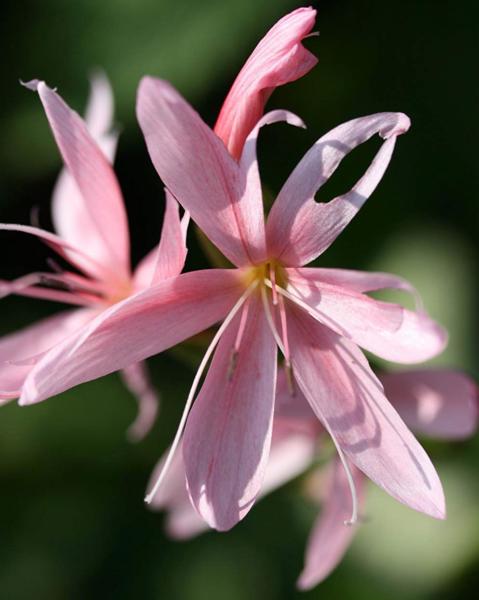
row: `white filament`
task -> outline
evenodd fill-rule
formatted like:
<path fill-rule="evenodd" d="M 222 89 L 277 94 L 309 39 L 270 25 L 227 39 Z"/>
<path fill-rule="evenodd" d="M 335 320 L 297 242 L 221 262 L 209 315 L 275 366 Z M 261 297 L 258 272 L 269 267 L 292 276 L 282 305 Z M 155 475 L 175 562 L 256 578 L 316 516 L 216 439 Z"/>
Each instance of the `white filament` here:
<path fill-rule="evenodd" d="M 145 502 L 149 504 L 151 503 L 166 475 L 179 445 L 186 423 L 187 418 L 203 373 L 213 352 L 215 349 L 222 335 L 237 313 L 250 295 L 257 286 L 259 282 L 255 281 L 249 286 L 236 303 L 219 328 L 203 357 L 192 384 L 182 415 L 176 434 L 160 473 L 156 480 L 153 489 L 149 492 L 145 498 Z"/>

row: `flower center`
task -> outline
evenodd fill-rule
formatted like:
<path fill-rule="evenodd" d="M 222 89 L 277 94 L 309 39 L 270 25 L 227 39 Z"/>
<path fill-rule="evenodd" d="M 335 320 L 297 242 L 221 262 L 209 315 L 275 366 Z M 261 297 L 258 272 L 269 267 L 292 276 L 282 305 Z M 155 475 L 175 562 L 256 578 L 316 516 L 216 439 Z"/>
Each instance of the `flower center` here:
<path fill-rule="evenodd" d="M 260 285 L 264 286 L 266 281 L 270 281 L 273 287 L 268 287 L 268 289 L 273 290 L 273 296 L 276 297 L 276 292 L 275 287 L 278 286 L 284 289 L 287 287 L 287 276 L 285 268 L 276 260 L 272 259 L 260 264 L 249 267 L 245 269 L 244 280 L 246 287 L 249 287 L 254 281 L 258 281 Z"/>

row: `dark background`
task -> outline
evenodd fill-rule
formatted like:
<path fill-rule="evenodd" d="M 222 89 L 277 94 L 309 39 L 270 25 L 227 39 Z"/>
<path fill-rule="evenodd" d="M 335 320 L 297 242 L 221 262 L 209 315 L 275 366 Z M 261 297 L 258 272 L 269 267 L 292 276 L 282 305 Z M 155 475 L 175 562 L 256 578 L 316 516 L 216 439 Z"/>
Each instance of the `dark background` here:
<path fill-rule="evenodd" d="M 21 409 L 13 403 L 0 410 L 0 599 L 86 598 L 281 599 L 300 597 L 293 589 L 315 508 L 303 498 L 304 480 L 299 479 L 259 503 L 242 524 L 227 534 L 210 533 L 188 543 L 169 542 L 162 531 L 163 516 L 146 510 L 142 498 L 150 471 L 173 434 L 197 362 L 179 349 L 149 361 L 164 399 L 159 422 L 143 444 L 129 445 L 124 434 L 136 406 L 115 375 L 87 384 L 37 406 Z M 410 279 L 420 289 L 430 313 L 450 329 L 450 348 L 435 362 L 465 369 L 478 378 L 477 343 L 478 109 L 477 61 L 478 17 L 475 2 L 324 0 L 318 8 L 319 38 L 308 39 L 307 45 L 319 58 L 319 66 L 303 80 L 276 91 L 269 105 L 296 111 L 309 125 L 306 133 L 282 126 L 268 127 L 260 142 L 261 165 L 267 190 L 272 197 L 304 151 L 321 134 L 347 119 L 378 111 L 402 110 L 413 119 L 410 132 L 398 140 L 395 156 L 381 185 L 351 226 L 321 260 L 321 265 L 393 271 Z M 71 106 L 82 112 L 88 91 L 87 74 L 93 67 L 103 67 L 111 79 L 117 102 L 117 120 L 122 129 L 116 165 L 130 217 L 135 262 L 157 242 L 163 209 L 162 188 L 148 158 L 133 111 L 138 78 L 147 73 L 169 79 L 212 125 L 233 78 L 256 43 L 276 19 L 300 4 L 288 1 L 242 0 L 76 0 L 3 2 L 0 26 L 2 69 L 0 168 L 0 217 L 1 221 L 29 223 L 31 207 L 38 207 L 42 227 L 50 227 L 49 201 L 60 160 L 37 97 L 20 86 L 17 79 L 41 78 L 56 87 Z M 426 442 L 443 480 L 448 501 L 448 521 L 440 523 L 408 511 L 370 485 L 368 518 L 344 563 L 328 580 L 303 598 L 440 599 L 470 598 L 479 583 L 478 440 L 456 444 Z M 2 233 L 0 277 L 11 278 L 42 268 L 48 253 L 41 245 L 18 234 Z M 0 328 L 5 333 L 58 309 L 49 303 L 9 297 L 1 301 Z M 350 186 L 374 153 L 379 141 L 371 141 L 349 158 L 320 195 L 325 200 Z M 208 264 L 191 231 L 189 269 Z"/>

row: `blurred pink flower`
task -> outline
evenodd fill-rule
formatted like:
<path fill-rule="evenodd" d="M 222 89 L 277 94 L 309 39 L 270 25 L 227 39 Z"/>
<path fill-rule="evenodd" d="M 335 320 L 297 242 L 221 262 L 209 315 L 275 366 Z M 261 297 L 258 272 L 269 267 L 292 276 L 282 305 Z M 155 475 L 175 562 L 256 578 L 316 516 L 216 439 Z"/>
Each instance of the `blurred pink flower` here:
<path fill-rule="evenodd" d="M 467 438 L 476 431 L 478 414 L 477 387 L 469 377 L 459 372 L 444 370 L 419 370 L 380 375 L 387 396 L 405 422 L 415 433 L 437 439 L 458 440 Z M 351 499 L 346 472 L 337 458 L 328 465 L 314 470 L 306 489 L 314 502 L 319 502 L 323 508 L 312 529 L 305 556 L 305 564 L 297 585 L 302 589 L 309 589 L 324 580 L 339 563 L 350 545 L 357 530 L 357 525 L 345 526 L 351 512 Z M 312 469 L 322 450 L 321 440 L 325 434 L 306 400 L 299 390 L 293 398 L 290 394 L 284 370 L 279 370 L 278 375 L 277 392 L 271 449 L 260 497 Z M 180 453 L 175 458 L 161 488 L 151 504 L 153 508 L 167 510 L 166 528 L 169 535 L 177 539 L 186 539 L 208 530 L 208 525 L 194 509 L 189 499 L 185 482 L 185 471 Z M 365 492 L 365 476 L 353 466 L 351 472 L 355 482 L 361 513 L 364 514 Z M 152 477 L 154 483 L 163 466 L 164 458 L 157 465 Z"/>
<path fill-rule="evenodd" d="M 25 85 L 39 94 L 66 167 L 59 176 L 52 199 L 52 216 L 57 235 L 35 227 L 5 224 L 0 225 L 0 229 L 23 232 L 38 237 L 77 271 L 73 272 L 55 265 L 54 273 L 32 273 L 13 282 L 0 282 L 0 295 L 17 294 L 75 305 L 82 307 L 60 313 L 0 339 L 0 398 L 5 401 L 20 396 L 24 381 L 34 367 L 45 354 L 108 307 L 144 288 L 181 272 L 186 255 L 185 238 L 187 221 L 180 223 L 177 202 L 168 194 L 162 237 L 159 245 L 144 258 L 132 274 L 130 270 L 128 225 L 121 192 L 111 166 L 115 153 L 117 137 L 112 131 L 113 100 L 109 83 L 103 75 L 97 75 L 92 81 L 92 92 L 84 121 L 64 103 L 62 99 L 42 82 L 35 81 Z M 122 372 L 123 379 L 138 401 L 138 416 L 127 432 L 132 439 L 141 439 L 152 427 L 158 408 L 158 397 L 150 382 L 146 366 L 139 362 L 125 366 Z"/>

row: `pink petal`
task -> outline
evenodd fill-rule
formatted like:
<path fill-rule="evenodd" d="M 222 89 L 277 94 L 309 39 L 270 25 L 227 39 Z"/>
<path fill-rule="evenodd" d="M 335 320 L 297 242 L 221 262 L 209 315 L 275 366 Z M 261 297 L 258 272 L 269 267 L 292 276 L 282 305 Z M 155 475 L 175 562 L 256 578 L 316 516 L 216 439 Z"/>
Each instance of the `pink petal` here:
<path fill-rule="evenodd" d="M 102 256 L 104 240 L 99 235 L 97 224 L 92 219 L 92 214 L 87 210 L 82 196 L 74 180 L 65 167 L 57 179 L 52 198 L 52 218 L 55 229 L 63 239 L 70 241 L 74 246 L 82 247 L 94 258 Z M 91 79 L 91 91 L 86 111 L 85 121 L 88 129 L 93 139 L 101 149 L 109 161 L 113 162 L 116 147 L 117 135 L 111 132 L 113 120 L 113 97 L 111 87 L 105 75 L 97 72 Z M 104 277 L 104 269 L 100 266 L 92 268 L 92 264 L 87 261 L 81 261 L 78 256 L 73 256 L 72 259 L 80 260 L 81 266 L 85 271 L 96 277 Z"/>
<path fill-rule="evenodd" d="M 197 510 L 210 526 L 220 530 L 228 530 L 244 517 L 251 508 L 260 490 L 268 458 L 271 438 L 276 377 L 276 345 L 264 315 L 260 297 L 255 295 L 249 301 L 249 311 L 234 370 L 230 371 L 232 356 L 241 316 L 237 316 L 226 330 L 220 341 L 201 391 L 193 406 L 186 426 L 183 443 L 183 454 L 190 497 Z"/>
<path fill-rule="evenodd" d="M 91 91 L 89 96 L 85 113 L 85 122 L 91 135 L 101 148 L 111 164 L 113 163 L 116 147 L 116 143 L 117 136 L 112 133 L 114 114 L 114 99 L 112 89 L 109 81 L 105 74 L 101 71 L 95 71 L 90 79 L 90 83 Z"/>
<path fill-rule="evenodd" d="M 284 368 L 278 368 L 277 379 L 275 406 L 275 418 L 293 420 L 297 422 L 310 423 L 316 425 L 318 432 L 321 428 L 316 416 L 301 390 L 297 386 L 294 386 L 294 394 L 292 394 L 287 379 Z"/>
<path fill-rule="evenodd" d="M 139 264 L 134 273 L 134 281 L 136 289 L 142 289 L 166 279 L 180 274 L 184 266 L 187 254 L 186 237 L 189 216 L 188 212 L 181 220 L 179 214 L 179 206 L 173 196 L 165 188 L 166 200 L 166 205 L 161 237 L 158 247 L 152 250 Z"/>
<path fill-rule="evenodd" d="M 313 464 L 316 453 L 319 429 L 314 421 L 302 421 L 295 418 L 288 418 L 275 416 L 273 422 L 273 432 L 270 452 L 261 491 L 258 497 L 262 497 L 284 485 L 304 472 Z"/>
<path fill-rule="evenodd" d="M 358 525 L 345 525 L 351 514 L 351 497 L 347 479 L 341 461 L 337 458 L 329 467 L 325 483 L 326 487 L 323 491 L 325 500 L 320 514 L 313 527 L 308 541 L 305 558 L 305 565 L 297 583 L 298 587 L 303 590 L 311 589 L 325 579 L 336 567 L 342 559 L 358 529 Z M 364 477 L 361 472 L 353 467 L 352 472 L 360 504 L 364 506 Z"/>
<path fill-rule="evenodd" d="M 370 272 L 342 269 L 320 268 L 301 268 L 300 270 L 292 269 L 287 270 L 293 275 L 297 272 L 303 279 L 310 280 L 314 283 L 318 281 L 347 289 L 361 293 L 389 289 L 395 289 L 403 291 L 413 295 L 416 299 L 418 304 L 421 304 L 420 297 L 417 291 L 412 284 L 403 278 L 392 274 L 381 272 Z"/>
<path fill-rule="evenodd" d="M 215 126 L 215 132 L 224 142 L 233 157 L 239 159 L 246 138 L 263 113 L 264 105 L 275 88 L 300 78 L 316 65 L 318 59 L 302 46 L 301 42 L 310 32 L 315 23 L 316 11 L 309 7 L 296 9 L 278 21 L 258 44 L 237 77 L 224 103 Z"/>
<path fill-rule="evenodd" d="M 264 218 L 261 198 L 243 197 L 245 182 L 238 165 L 229 154 L 223 144 L 175 89 L 166 82 L 146 76 L 141 82 L 138 93 L 137 114 L 153 164 L 166 186 L 204 232 L 233 263 L 239 266 L 262 261 L 265 257 Z"/>
<path fill-rule="evenodd" d="M 79 329 L 95 317 L 96 311 L 85 309 L 77 309 L 60 313 L 51 317 L 46 318 L 11 334 L 6 335 L 0 338 L 0 399 L 10 399 L 19 397 L 24 380 L 44 353 L 65 339 L 71 334 Z"/>
<path fill-rule="evenodd" d="M 299 266 L 310 262 L 326 250 L 356 214 L 367 199 L 373 192 L 381 179 L 389 163 L 397 136 L 408 130 L 410 124 L 409 119 L 401 113 L 379 113 L 374 115 L 353 120 L 339 126 L 318 140 L 306 154 L 292 173 L 281 190 L 269 214 L 267 225 L 267 238 L 270 255 L 292 266 Z M 366 172 L 350 191 L 326 203 L 316 202 L 315 194 L 334 172 L 344 157 L 357 146 L 377 133 L 385 140 Z"/>
<path fill-rule="evenodd" d="M 44 82 L 39 82 L 36 87 L 46 112 L 51 127 L 65 164 L 80 193 L 75 195 L 76 202 L 81 198 L 83 202 L 83 211 L 88 214 L 88 220 L 82 218 L 82 224 L 88 223 L 88 227 L 84 232 L 86 239 L 81 240 L 79 228 L 74 231 L 75 227 L 67 226 L 66 221 L 58 215 L 57 224 L 61 229 L 65 228 L 75 238 L 75 242 L 82 241 L 81 247 L 88 243 L 90 252 L 101 265 L 115 271 L 116 279 L 126 280 L 129 276 L 129 240 L 127 219 L 120 188 L 110 164 L 102 151 L 89 133 L 85 123 L 76 112 L 72 111 L 57 93 L 46 86 Z"/>
<path fill-rule="evenodd" d="M 156 391 L 151 382 L 147 367 L 144 362 L 138 362 L 123 368 L 120 372 L 120 374 L 125 384 L 137 400 L 137 408 L 138 412 L 134 422 L 129 426 L 127 434 L 130 440 L 135 442 L 143 439 L 149 432 L 153 426 L 158 413 L 160 400 L 159 395 Z"/>
<path fill-rule="evenodd" d="M 356 346 L 294 309 L 289 312 L 290 317 L 288 321 L 295 379 L 318 417 L 348 458 L 371 479 L 396 499 L 414 509 L 438 518 L 444 518 L 445 512 L 444 497 L 440 481 L 428 456 L 384 396 L 382 386 L 373 373 L 363 355 Z"/>
<path fill-rule="evenodd" d="M 158 510 L 163 509 L 167 511 L 165 526 L 167 533 L 171 538 L 182 540 L 191 538 L 209 529 L 208 524 L 201 518 L 192 505 L 187 492 L 183 458 L 181 452 L 176 452 L 162 484 L 152 499 L 151 508 Z M 162 470 L 168 450 L 155 467 L 147 489 L 151 489 Z"/>
<path fill-rule="evenodd" d="M 385 390 L 385 394 L 409 427 L 416 433 L 436 438 L 451 439 L 462 439 L 471 436 L 477 430 L 478 412 L 478 390 L 474 381 L 467 375 L 457 371 L 442 369 L 430 369 L 386 374 L 382 374 L 380 378 Z"/>
<path fill-rule="evenodd" d="M 119 302 L 103 312 L 83 329 L 45 355 L 28 376 L 20 400 L 20 404 L 32 404 L 79 384 L 102 376 L 125 367 L 162 351 L 205 329 L 221 319 L 227 314 L 243 290 L 243 284 L 236 270 L 215 269 L 188 273 L 169 279 Z"/>
<path fill-rule="evenodd" d="M 447 340 L 447 333 L 423 311 L 412 312 L 396 304 L 377 301 L 363 294 L 353 291 L 354 286 L 344 287 L 323 283 L 321 269 L 287 269 L 288 281 L 288 292 L 315 310 L 315 318 L 343 336 L 349 338 L 365 349 L 387 360 L 408 364 L 427 360 L 440 353 L 445 347 Z M 394 279 L 391 275 L 390 285 L 394 284 Z"/>

